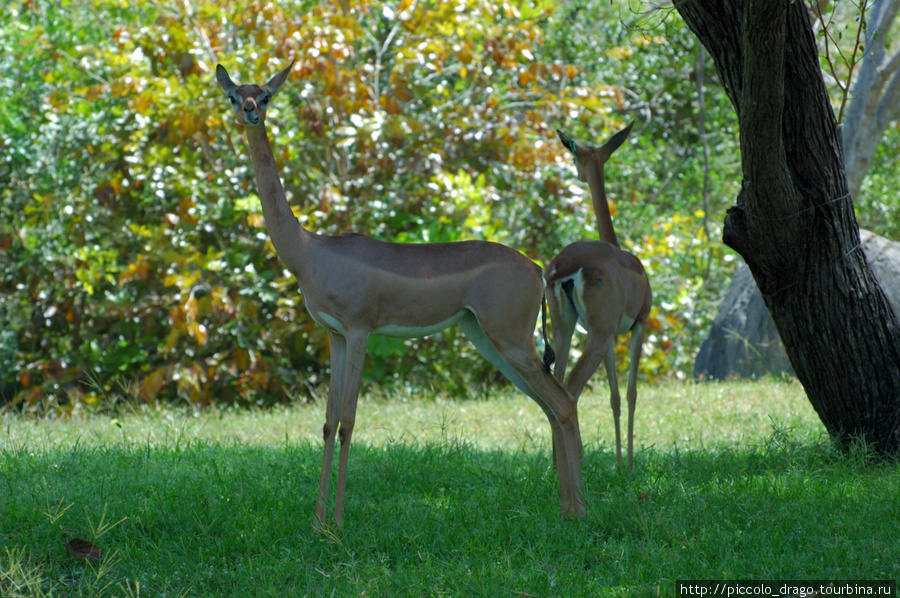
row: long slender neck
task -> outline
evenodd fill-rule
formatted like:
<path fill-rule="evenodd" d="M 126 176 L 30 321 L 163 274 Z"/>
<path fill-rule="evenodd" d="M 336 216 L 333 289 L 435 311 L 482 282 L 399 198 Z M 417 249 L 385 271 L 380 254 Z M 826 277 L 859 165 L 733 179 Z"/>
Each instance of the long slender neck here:
<path fill-rule="evenodd" d="M 613 226 L 606 193 L 604 172 L 602 163 L 592 163 L 587 170 L 587 181 L 591 191 L 592 201 L 597 221 L 598 231 L 600 240 L 620 247 Z"/>
<path fill-rule="evenodd" d="M 286 199 L 264 123 L 253 127 L 245 126 L 251 160 L 254 167 L 259 195 L 268 232 L 278 255 L 287 268 L 299 277 L 308 240 L 314 235 L 303 228 L 293 213 Z"/>

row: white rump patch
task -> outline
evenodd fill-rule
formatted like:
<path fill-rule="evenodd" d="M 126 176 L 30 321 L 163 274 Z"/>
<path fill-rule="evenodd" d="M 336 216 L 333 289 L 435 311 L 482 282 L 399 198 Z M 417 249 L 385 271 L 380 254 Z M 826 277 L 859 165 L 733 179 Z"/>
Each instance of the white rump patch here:
<path fill-rule="evenodd" d="M 584 314 L 586 313 L 586 307 L 583 300 L 584 286 L 584 280 L 582 271 L 580 268 L 576 273 L 564 280 L 571 280 L 573 283 L 573 289 L 572 296 L 577 314 L 577 322 L 584 330 L 585 322 Z"/>
<path fill-rule="evenodd" d="M 579 269 L 576 273 L 566 278 L 559 281 L 558 289 L 556 290 L 558 301 L 568 301 L 567 297 L 561 283 L 571 280 L 573 284 L 572 295 L 572 299 L 574 303 L 577 315 L 577 324 L 582 332 L 586 332 L 584 315 L 587 310 L 583 299 L 584 287 L 583 271 Z M 635 320 L 624 313 L 622 317 L 616 334 L 624 334 L 630 331 L 634 325 Z M 600 289 L 602 280 L 597 282 L 596 287 Z"/>

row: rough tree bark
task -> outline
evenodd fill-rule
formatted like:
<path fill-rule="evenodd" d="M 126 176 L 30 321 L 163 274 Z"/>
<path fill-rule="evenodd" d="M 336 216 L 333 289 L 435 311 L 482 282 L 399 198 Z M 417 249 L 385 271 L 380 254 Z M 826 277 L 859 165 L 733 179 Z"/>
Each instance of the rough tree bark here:
<path fill-rule="evenodd" d="M 829 433 L 845 448 L 858 438 L 881 455 L 900 454 L 900 326 L 859 248 L 860 239 L 843 165 L 841 142 L 818 62 L 816 47 L 804 2 L 784 0 L 682 0 L 674 5 L 715 61 L 717 72 L 739 118 L 743 179 L 736 206 L 727 211 L 722 240 L 744 257 L 771 313 L 797 376 Z"/>

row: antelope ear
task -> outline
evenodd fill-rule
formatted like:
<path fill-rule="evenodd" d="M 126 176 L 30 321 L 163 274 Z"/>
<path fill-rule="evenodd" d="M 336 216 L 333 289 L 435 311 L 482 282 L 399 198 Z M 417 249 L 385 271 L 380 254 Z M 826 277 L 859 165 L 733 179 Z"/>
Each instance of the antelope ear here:
<path fill-rule="evenodd" d="M 578 153 L 578 148 L 576 142 L 561 131 L 562 130 L 557 129 L 556 131 L 558 136 L 563 144 L 573 155 L 577 157 Z"/>
<path fill-rule="evenodd" d="M 275 95 L 286 80 L 291 71 L 295 61 L 292 61 L 290 65 L 271 78 L 265 87 L 270 93 L 273 98 Z"/>
<path fill-rule="evenodd" d="M 217 64 L 216 71 L 216 76 L 217 82 L 220 87 L 226 94 L 236 88 L 237 86 L 231 79 L 228 74 L 226 69 L 221 64 Z"/>
<path fill-rule="evenodd" d="M 610 154 L 620 147 L 628 137 L 634 125 L 634 120 L 629 125 L 611 137 L 600 149 L 604 150 Z"/>

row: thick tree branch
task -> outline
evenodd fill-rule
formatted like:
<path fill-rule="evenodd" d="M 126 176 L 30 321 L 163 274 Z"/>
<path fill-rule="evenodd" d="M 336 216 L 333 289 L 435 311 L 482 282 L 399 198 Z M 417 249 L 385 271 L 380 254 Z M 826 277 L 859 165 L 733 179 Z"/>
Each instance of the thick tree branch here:
<path fill-rule="evenodd" d="M 795 195 L 787 165 L 783 135 L 784 91 L 784 52 L 786 28 L 786 3 L 782 0 L 760 0 L 753 2 L 745 2 L 743 8 L 743 36 L 741 114 L 740 119 L 741 135 L 744 196 L 746 207 L 750 212 L 773 218 L 785 217 L 798 210 L 800 203 Z M 769 197 L 777 197 L 778 201 L 769 201 Z"/>

